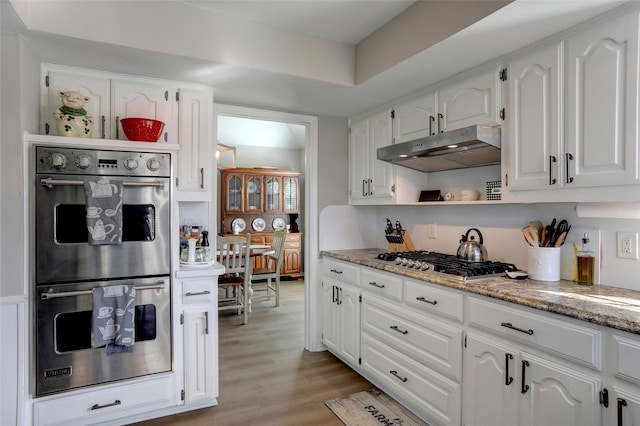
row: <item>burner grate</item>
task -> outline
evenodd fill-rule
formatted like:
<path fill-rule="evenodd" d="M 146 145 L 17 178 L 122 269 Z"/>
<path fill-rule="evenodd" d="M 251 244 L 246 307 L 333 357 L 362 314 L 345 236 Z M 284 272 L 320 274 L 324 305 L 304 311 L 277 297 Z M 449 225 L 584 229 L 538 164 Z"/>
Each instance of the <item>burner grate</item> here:
<path fill-rule="evenodd" d="M 463 277 L 476 277 L 502 274 L 507 271 L 518 271 L 517 267 L 513 264 L 501 262 L 492 261 L 470 262 L 459 259 L 454 255 L 424 251 L 413 251 L 411 252 L 389 253 L 381 253 L 376 257 L 380 260 L 394 262 L 400 266 L 411 268 L 415 262 L 432 265 L 432 271 L 452 275 Z M 406 259 L 414 262 L 401 262 Z"/>

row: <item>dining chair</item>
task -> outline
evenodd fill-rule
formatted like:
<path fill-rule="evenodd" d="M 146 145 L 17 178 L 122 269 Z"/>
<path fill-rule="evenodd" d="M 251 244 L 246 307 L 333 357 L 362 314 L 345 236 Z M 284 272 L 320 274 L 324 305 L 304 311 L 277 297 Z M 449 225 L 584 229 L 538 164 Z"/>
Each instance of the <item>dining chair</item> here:
<path fill-rule="evenodd" d="M 217 262 L 221 264 L 225 267 L 225 273 L 218 277 L 218 288 L 225 288 L 225 297 L 219 297 L 219 310 L 237 310 L 238 315 L 243 311 L 243 324 L 247 324 L 249 311 L 247 310 L 250 282 L 251 267 L 250 248 L 250 233 L 245 236 L 238 236 L 218 237 L 216 244 L 216 254 Z"/>
<path fill-rule="evenodd" d="M 266 266 L 262 268 L 257 268 L 252 271 L 250 275 L 250 286 L 257 280 L 267 279 L 266 289 L 268 301 L 270 298 L 270 291 L 275 291 L 275 307 L 279 306 L 280 277 L 283 259 L 287 231 L 284 229 L 279 231 L 275 231 L 273 237 L 271 245 L 271 249 L 269 252 Z M 272 284 L 272 280 L 275 280 L 275 285 Z"/>

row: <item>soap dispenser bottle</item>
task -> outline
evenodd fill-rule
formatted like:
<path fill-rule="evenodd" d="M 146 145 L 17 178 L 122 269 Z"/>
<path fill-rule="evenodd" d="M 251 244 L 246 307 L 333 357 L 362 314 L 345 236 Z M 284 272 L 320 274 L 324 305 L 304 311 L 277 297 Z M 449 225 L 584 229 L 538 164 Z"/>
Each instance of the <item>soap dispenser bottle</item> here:
<path fill-rule="evenodd" d="M 593 285 L 594 281 L 594 276 L 595 256 L 590 247 L 588 235 L 585 233 L 582 238 L 582 245 L 581 250 L 577 252 L 577 260 L 578 284 L 585 285 Z"/>

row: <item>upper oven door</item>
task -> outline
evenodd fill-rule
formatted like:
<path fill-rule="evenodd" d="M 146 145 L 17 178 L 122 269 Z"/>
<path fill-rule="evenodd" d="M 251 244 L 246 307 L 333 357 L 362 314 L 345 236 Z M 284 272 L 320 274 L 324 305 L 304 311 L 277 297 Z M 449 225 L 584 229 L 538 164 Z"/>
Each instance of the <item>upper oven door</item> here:
<path fill-rule="evenodd" d="M 36 283 L 41 284 L 152 275 L 165 275 L 170 273 L 170 178 L 117 177 L 123 181 L 122 230 L 122 244 L 110 245 L 89 245 L 86 215 L 86 202 L 83 183 L 83 179 L 95 180 L 97 176 L 59 175 L 38 174 L 36 178 L 35 202 L 36 206 Z M 43 179 L 48 179 L 49 185 L 41 183 Z"/>

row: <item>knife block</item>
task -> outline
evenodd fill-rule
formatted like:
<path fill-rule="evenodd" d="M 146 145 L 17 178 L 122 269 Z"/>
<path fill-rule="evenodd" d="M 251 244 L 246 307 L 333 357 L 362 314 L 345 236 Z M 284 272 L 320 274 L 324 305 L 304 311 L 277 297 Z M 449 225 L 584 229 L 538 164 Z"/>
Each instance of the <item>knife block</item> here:
<path fill-rule="evenodd" d="M 392 253 L 395 252 L 400 252 L 415 251 L 415 247 L 409 235 L 406 230 L 402 230 L 402 243 L 388 243 L 388 252 Z"/>

